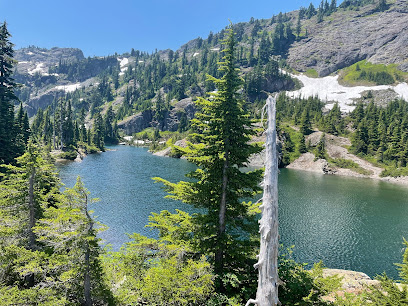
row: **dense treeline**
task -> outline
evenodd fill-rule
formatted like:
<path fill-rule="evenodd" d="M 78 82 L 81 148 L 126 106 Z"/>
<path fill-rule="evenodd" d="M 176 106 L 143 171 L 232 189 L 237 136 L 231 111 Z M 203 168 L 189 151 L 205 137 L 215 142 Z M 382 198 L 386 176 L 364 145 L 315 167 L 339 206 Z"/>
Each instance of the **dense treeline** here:
<path fill-rule="evenodd" d="M 26 153 L 17 158 L 16 166 L 2 165 L 6 172 L 0 183 L 0 285 L 0 294 L 3 305 L 33 305 L 38 303 L 42 305 L 92 305 L 92 299 L 97 304 L 111 304 L 112 298 L 109 291 L 103 281 L 99 258 L 99 249 L 94 222 L 88 213 L 89 197 L 88 193 L 79 179 L 73 189 L 67 189 L 64 193 L 60 192 L 61 185 L 49 158 L 40 152 L 33 143 L 29 143 Z"/>
<path fill-rule="evenodd" d="M 378 85 L 383 85 L 392 84 L 396 81 L 392 75 L 385 71 L 377 72 L 371 72 L 361 71 L 361 72 L 358 77 L 357 80 L 366 80 L 374 83 Z"/>
<path fill-rule="evenodd" d="M 76 155 L 76 151 L 80 146 L 87 153 L 91 153 L 100 150 L 104 150 L 105 143 L 114 144 L 118 142 L 119 137 L 117 123 L 114 119 L 114 114 L 111 106 L 108 108 L 103 116 L 99 113 L 95 114 L 92 128 L 87 128 L 85 123 L 86 113 L 82 107 L 79 117 L 75 120 L 71 105 L 71 100 L 65 100 L 62 97 L 44 111 L 40 108 L 31 126 L 32 132 L 32 138 L 43 145 L 54 150 L 59 149 L 67 152 L 62 157 L 75 159 Z"/>
<path fill-rule="evenodd" d="M 367 104 L 359 103 L 351 114 L 342 114 L 338 105 L 336 103 L 326 114 L 322 114 L 323 102 L 315 96 L 305 99 L 298 98 L 292 99 L 283 94 L 277 98 L 277 111 L 278 125 L 283 143 L 283 166 L 291 161 L 289 154 L 295 152 L 302 153 L 306 152 L 304 136 L 309 134 L 313 128 L 334 135 L 341 135 L 350 137 L 352 144 L 349 150 L 353 153 L 360 155 L 388 169 L 382 175 L 406 175 L 405 168 L 408 162 L 408 103 L 403 100 L 395 100 L 384 106 L 379 106 L 371 102 Z M 288 129 L 287 124 L 297 127 L 301 135 L 294 144 Z M 320 150 L 322 158 L 326 158 L 324 154 L 324 150 Z"/>
<path fill-rule="evenodd" d="M 66 62 L 62 60 L 59 61 L 58 65 L 49 68 L 49 74 L 65 74 L 68 80 L 73 81 L 83 81 L 90 78 L 98 75 L 102 72 L 108 69 L 119 69 L 119 64 L 116 56 L 110 56 L 106 57 L 92 57 L 94 58 L 89 57 L 83 60 L 74 62 Z"/>
<path fill-rule="evenodd" d="M 10 33 L 8 32 L 6 23 L 4 22 L 0 27 L 0 98 L 0 163 L 10 163 L 14 161 L 14 158 L 24 153 L 30 133 L 29 123 L 27 114 L 21 104 L 17 114 L 14 113 L 14 105 L 18 100 L 13 90 L 18 86 L 12 77 L 14 63 L 13 58 L 13 45 L 10 41 Z"/>
<path fill-rule="evenodd" d="M 380 107 L 372 103 L 365 107 L 361 104 L 358 104 L 355 110 L 351 113 L 350 117 L 355 131 L 352 137 L 352 148 L 353 152 L 374 156 L 377 161 L 393 165 L 397 167 L 406 167 L 408 159 L 408 103 L 402 100 L 396 100 L 391 102 L 385 107 Z"/>

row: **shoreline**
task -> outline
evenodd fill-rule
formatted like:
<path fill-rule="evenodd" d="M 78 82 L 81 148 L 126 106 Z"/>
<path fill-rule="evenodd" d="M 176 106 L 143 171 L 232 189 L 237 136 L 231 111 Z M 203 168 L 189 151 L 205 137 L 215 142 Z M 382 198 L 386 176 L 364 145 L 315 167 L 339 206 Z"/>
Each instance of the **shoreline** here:
<path fill-rule="evenodd" d="M 325 144 L 328 157 L 335 159 L 344 159 L 352 162 L 358 166 L 361 172 L 365 172 L 370 174 L 359 173 L 348 168 L 341 168 L 329 163 L 326 159 L 321 159 L 315 160 L 315 154 L 308 152 L 303 154 L 297 159 L 288 165 L 286 168 L 319 173 L 323 174 L 373 179 L 381 181 L 388 182 L 405 186 L 408 186 L 408 176 L 392 177 L 389 176 L 385 177 L 380 176 L 384 169 L 373 165 L 369 162 L 349 152 L 347 148 L 352 145 L 348 138 L 326 134 L 325 135 Z M 316 146 L 323 134 L 323 132 L 317 131 L 307 136 L 306 141 L 310 143 L 313 147 Z"/>

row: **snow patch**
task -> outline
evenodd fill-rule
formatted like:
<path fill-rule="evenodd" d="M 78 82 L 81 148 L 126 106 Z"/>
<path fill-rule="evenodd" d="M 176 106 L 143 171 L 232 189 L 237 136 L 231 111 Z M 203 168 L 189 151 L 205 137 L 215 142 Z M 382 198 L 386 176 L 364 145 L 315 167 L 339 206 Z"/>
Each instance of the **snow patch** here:
<path fill-rule="evenodd" d="M 35 75 L 33 74 L 40 73 L 42 75 L 48 75 L 47 70 L 44 63 L 39 63 L 35 66 L 37 67 L 28 71 L 28 73 L 31 75 Z"/>
<path fill-rule="evenodd" d="M 64 85 L 56 86 L 55 89 L 60 90 L 62 90 L 66 92 L 73 92 L 78 89 L 81 88 L 81 83 L 77 83 L 69 85 Z"/>
<path fill-rule="evenodd" d="M 404 82 L 397 85 L 393 88 L 396 93 L 401 96 L 404 100 L 408 101 L 408 84 Z"/>
<path fill-rule="evenodd" d="M 137 61 L 140 63 L 144 63 L 144 61 L 142 60 Z"/>
<path fill-rule="evenodd" d="M 124 59 L 117 58 L 120 63 L 121 73 L 118 75 L 123 75 L 124 73 L 128 68 L 129 67 L 125 66 L 129 64 L 129 58 L 122 58 Z"/>
<path fill-rule="evenodd" d="M 196 51 L 193 55 L 193 57 L 195 57 L 199 55 L 198 51 L 197 53 Z"/>
<path fill-rule="evenodd" d="M 120 61 L 120 67 L 122 68 L 127 65 L 128 65 L 129 61 L 129 58 L 124 58 L 122 59 L 118 58 L 118 61 Z"/>
<path fill-rule="evenodd" d="M 33 55 L 34 53 L 30 51 L 25 54 L 29 55 Z"/>
<path fill-rule="evenodd" d="M 221 49 L 219 48 L 212 48 L 209 50 L 214 51 L 219 51 Z"/>
<path fill-rule="evenodd" d="M 351 112 L 355 108 L 353 99 L 360 98 L 362 92 L 370 90 L 374 91 L 392 89 L 403 98 L 406 100 L 408 99 L 408 83 L 402 83 L 395 86 L 386 85 L 370 86 L 363 86 L 347 87 L 343 86 L 338 83 L 338 76 L 329 76 L 321 78 L 311 78 L 303 74 L 297 75 L 291 75 L 291 76 L 301 81 L 304 86 L 300 89 L 295 91 L 287 92 L 287 95 L 291 97 L 298 97 L 307 98 L 313 96 L 318 96 L 323 101 L 329 103 L 325 106 L 330 109 L 331 109 L 337 101 L 342 112 Z"/>

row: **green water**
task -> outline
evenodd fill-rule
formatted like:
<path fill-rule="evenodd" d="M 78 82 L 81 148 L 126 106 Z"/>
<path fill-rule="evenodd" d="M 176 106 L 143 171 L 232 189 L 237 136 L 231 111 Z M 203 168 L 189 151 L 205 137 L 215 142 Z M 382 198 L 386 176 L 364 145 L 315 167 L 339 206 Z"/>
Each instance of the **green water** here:
<path fill-rule="evenodd" d="M 393 264 L 402 260 L 403 248 L 403 237 L 408 237 L 408 188 L 380 181 L 323 175 L 286 169 L 282 169 L 279 176 L 279 213 L 281 241 L 287 246 L 295 245 L 293 256 L 297 260 L 310 263 L 322 260 L 327 267 L 356 270 L 374 276 L 385 271 L 394 278 L 398 277 L 397 270 Z M 113 151 L 87 156 L 81 163 L 70 163 L 59 166 L 61 179 L 68 187 L 72 187 L 78 174 L 80 175 L 93 196 L 102 199 L 92 207 L 99 221 L 107 225 L 109 229 L 99 235 L 116 250 L 128 239 L 126 233 L 137 232 L 154 238 L 158 233 L 144 227 L 147 222 L 150 212 L 159 212 L 164 209 L 172 211 L 177 208 L 182 210 L 193 211 L 188 205 L 163 198 L 166 193 L 150 179 L 156 175 L 175 182 L 184 179 L 184 175 L 195 167 L 184 160 L 153 156 L 146 149 L 126 146 L 114 146 Z"/>

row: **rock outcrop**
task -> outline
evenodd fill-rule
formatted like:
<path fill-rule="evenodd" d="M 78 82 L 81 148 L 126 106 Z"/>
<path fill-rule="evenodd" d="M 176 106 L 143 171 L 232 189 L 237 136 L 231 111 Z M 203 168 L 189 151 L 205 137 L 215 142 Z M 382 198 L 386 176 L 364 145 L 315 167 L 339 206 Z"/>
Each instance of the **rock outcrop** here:
<path fill-rule="evenodd" d="M 307 29 L 308 37 L 294 43 L 289 49 L 288 60 L 289 65 L 300 72 L 311 68 L 316 70 L 320 77 L 326 76 L 335 71 L 351 65 L 358 61 L 366 59 L 371 63 L 398 64 L 401 70 L 408 71 L 408 3 L 404 0 L 396 0 L 385 12 L 375 12 L 375 4 L 365 6 L 358 10 L 346 10 L 340 9 L 319 23 L 313 18 L 304 22 L 303 27 Z"/>
<path fill-rule="evenodd" d="M 174 106 L 166 115 L 163 123 L 162 130 L 175 131 L 178 129 L 182 116 L 184 116 L 187 121 L 193 119 L 196 110 L 193 102 L 191 98 L 186 98 L 181 100 L 177 103 Z"/>
<path fill-rule="evenodd" d="M 327 269 L 323 269 L 323 277 L 331 277 L 335 276 L 341 278 L 341 287 L 335 292 L 333 292 L 322 298 L 328 302 L 334 302 L 336 299 L 336 295 L 340 296 L 344 296 L 346 293 L 358 295 L 365 291 L 369 286 L 380 287 L 380 282 L 376 280 L 371 279 L 368 275 L 362 272 L 358 272 L 349 270 L 335 269 L 329 269 L 325 268 Z"/>
<path fill-rule="evenodd" d="M 79 49 L 75 48 L 60 48 L 56 47 L 49 49 L 40 48 L 34 47 L 25 48 L 19 49 L 15 51 L 15 58 L 18 62 L 17 67 L 17 72 L 21 74 L 32 74 L 36 72 L 42 72 L 47 73 L 49 67 L 58 64 L 60 60 L 67 62 L 71 62 L 83 60 L 84 58 L 83 52 Z"/>
<path fill-rule="evenodd" d="M 177 131 L 178 128 L 183 116 L 185 117 L 186 123 L 193 118 L 196 110 L 193 102 L 191 98 L 186 98 L 176 103 L 165 115 L 163 120 L 159 122 L 154 119 L 155 115 L 154 110 L 147 110 L 137 114 L 135 114 L 118 123 L 118 127 L 124 130 L 125 134 L 130 135 L 134 133 L 137 133 L 149 127 L 156 127 L 161 130 L 172 131 Z"/>
<path fill-rule="evenodd" d="M 58 63 L 60 59 L 64 61 L 68 61 L 69 62 L 74 61 L 78 61 L 84 59 L 83 53 L 80 49 L 76 48 L 64 48 L 54 47 L 50 49 L 41 48 L 35 47 L 29 47 L 25 48 L 22 48 L 15 51 L 15 56 L 16 60 L 21 61 L 35 61 L 47 63 Z"/>
<path fill-rule="evenodd" d="M 131 134 L 139 132 L 146 128 L 151 127 L 152 122 L 153 118 L 153 114 L 151 110 L 147 110 L 140 113 L 133 115 L 118 123 L 118 128 L 123 129 L 126 135 L 131 135 Z"/>

